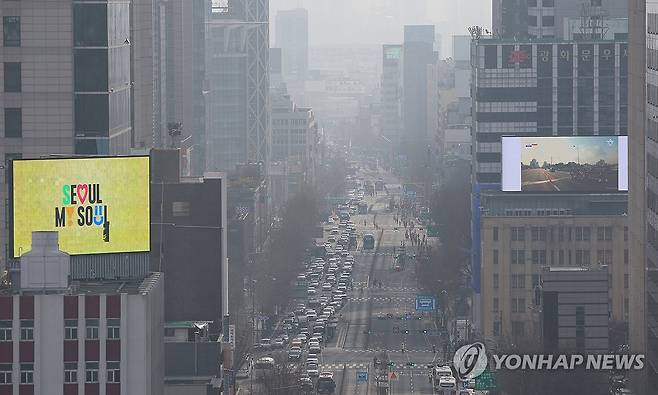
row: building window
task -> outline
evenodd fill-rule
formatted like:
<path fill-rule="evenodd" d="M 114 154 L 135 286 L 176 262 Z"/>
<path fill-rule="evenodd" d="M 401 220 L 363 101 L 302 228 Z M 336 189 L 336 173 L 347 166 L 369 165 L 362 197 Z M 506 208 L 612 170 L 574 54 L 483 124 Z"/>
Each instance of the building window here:
<path fill-rule="evenodd" d="M 493 300 L 493 312 L 498 312 L 499 310 L 499 299 L 496 297 L 494 297 Z"/>
<path fill-rule="evenodd" d="M 33 364 L 29 363 L 29 364 L 25 363 L 27 364 L 20 364 L 21 384 L 32 384 L 33 382 L 34 369 Z"/>
<path fill-rule="evenodd" d="M 630 236 L 628 236 L 629 230 L 627 226 L 625 227 L 624 228 L 624 241 L 628 241 L 628 237 Z"/>
<path fill-rule="evenodd" d="M 76 320 L 65 320 L 65 339 L 68 340 L 74 340 L 78 338 L 78 321 Z"/>
<path fill-rule="evenodd" d="M 604 227 L 599 226 L 598 228 L 597 226 L 597 241 L 603 241 L 604 239 Z"/>
<path fill-rule="evenodd" d="M 563 227 L 559 227 L 558 230 L 558 241 L 564 241 L 564 229 Z"/>
<path fill-rule="evenodd" d="M 493 241 L 498 241 L 499 235 L 499 228 L 497 227 L 493 227 Z"/>
<path fill-rule="evenodd" d="M 511 237 L 512 241 L 524 241 L 525 239 L 525 229 L 522 227 L 512 227 L 511 230 Z"/>
<path fill-rule="evenodd" d="M 22 137 L 22 108 L 4 108 L 4 120 L 5 132 L 3 136 L 13 138 L 18 138 Z"/>
<path fill-rule="evenodd" d="M 7 320 L 3 320 L 1 321 L 0 322 L 0 341 L 11 341 L 12 339 L 12 321 Z"/>
<path fill-rule="evenodd" d="M 86 362 L 86 366 L 85 382 L 88 383 L 98 383 L 98 375 L 99 363 L 97 362 Z"/>
<path fill-rule="evenodd" d="M 527 22 L 528 26 L 537 26 L 537 17 L 534 15 L 528 15 L 527 18 Z"/>
<path fill-rule="evenodd" d="M 627 289 L 629 288 L 629 274 L 624 274 L 624 288 Z"/>
<path fill-rule="evenodd" d="M 531 230 L 531 237 L 532 241 L 546 241 L 547 229 L 546 227 L 532 227 Z"/>
<path fill-rule="evenodd" d="M 175 336 L 175 329 L 173 328 L 165 328 L 165 331 L 164 336 L 167 337 L 171 337 Z"/>
<path fill-rule="evenodd" d="M 546 264 L 546 260 L 547 254 L 546 250 L 533 250 L 532 253 L 532 262 L 533 264 L 545 266 Z"/>
<path fill-rule="evenodd" d="M 67 383 L 77 383 L 77 372 L 78 374 L 77 367 L 77 362 L 66 362 L 64 365 L 64 382 Z"/>
<path fill-rule="evenodd" d="M 513 250 L 515 249 L 511 250 L 511 264 L 525 264 L 525 250 Z"/>
<path fill-rule="evenodd" d="M 4 92 L 21 92 L 21 62 L 4 62 Z"/>
<path fill-rule="evenodd" d="M 107 365 L 107 382 L 110 383 L 120 383 L 120 362 L 109 362 L 108 360 Z"/>
<path fill-rule="evenodd" d="M 511 288 L 516 289 L 524 289 L 525 287 L 525 274 L 514 274 L 512 275 L 511 276 Z"/>
<path fill-rule="evenodd" d="M 613 229 L 611 226 L 608 226 L 604 227 L 604 235 L 605 241 L 611 241 L 612 239 Z"/>
<path fill-rule="evenodd" d="M 558 253 L 558 265 L 564 265 L 565 262 L 564 257 L 564 250 L 559 250 Z"/>
<path fill-rule="evenodd" d="M 98 319 L 87 319 L 86 322 L 86 339 L 98 339 L 99 337 L 99 327 L 98 329 L 99 324 Z"/>
<path fill-rule="evenodd" d="M 108 319 L 107 322 L 107 339 L 119 339 L 120 337 L 120 320 L 118 319 Z"/>
<path fill-rule="evenodd" d="M 493 335 L 496 336 L 500 336 L 500 331 L 501 333 L 500 327 L 501 329 L 501 322 L 499 321 L 497 321 L 493 323 Z"/>
<path fill-rule="evenodd" d="M 21 43 L 20 20 L 20 16 L 3 16 L 3 45 L 6 47 L 19 47 Z"/>
<path fill-rule="evenodd" d="M 33 334 L 34 322 L 31 320 L 21 320 L 20 324 L 21 330 L 21 340 L 24 341 L 29 341 L 33 340 Z"/>
<path fill-rule="evenodd" d="M 512 313 L 524 313 L 525 311 L 525 299 L 523 298 L 512 298 L 512 305 L 511 310 L 512 308 Z"/>
<path fill-rule="evenodd" d="M 607 265 L 612 265 L 612 250 L 606 250 L 601 249 L 597 250 L 597 262 L 598 264 Z"/>
<path fill-rule="evenodd" d="M 630 250 L 626 249 L 624 251 L 624 264 L 627 265 L 628 265 L 629 261 L 629 251 Z"/>
<path fill-rule="evenodd" d="M 499 261 L 499 251 L 496 249 L 494 249 L 493 252 L 493 263 L 494 265 L 498 265 Z"/>
<path fill-rule="evenodd" d="M 498 289 L 499 287 L 499 275 L 496 273 L 494 273 L 493 276 L 493 287 L 494 289 Z"/>
<path fill-rule="evenodd" d="M 542 16 L 542 26 L 545 27 L 551 27 L 555 26 L 555 20 L 554 16 L 550 15 L 551 16 Z"/>
<path fill-rule="evenodd" d="M 11 384 L 12 382 L 12 365 L 10 364 L 0 364 L 0 384 Z"/>

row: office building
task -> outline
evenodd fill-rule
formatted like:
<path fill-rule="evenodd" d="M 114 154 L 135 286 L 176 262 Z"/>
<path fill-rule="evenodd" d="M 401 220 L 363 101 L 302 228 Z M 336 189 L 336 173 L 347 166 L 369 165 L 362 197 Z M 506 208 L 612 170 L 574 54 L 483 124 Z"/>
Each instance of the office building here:
<path fill-rule="evenodd" d="M 165 272 L 165 321 L 183 321 L 196 320 L 211 321 L 218 324 L 222 322 L 222 297 L 222 268 L 227 256 L 226 239 L 226 177 L 220 174 L 207 173 L 204 177 L 180 177 L 180 158 L 179 150 L 153 150 L 151 154 L 152 159 L 151 198 L 151 269 Z M 220 325 L 209 328 L 212 334 L 218 335 Z"/>
<path fill-rule="evenodd" d="M 163 332 L 164 286 L 161 273 L 151 273 L 144 277 L 115 282 L 107 281 L 69 281 L 70 257 L 59 250 L 57 232 L 33 232 L 33 250 L 21 256 L 21 272 L 20 293 L 11 294 L 8 289 L 0 289 L 0 327 L 3 334 L 0 344 L 0 394 L 52 394 L 56 395 L 81 394 L 162 394 L 164 389 L 164 359 Z"/>
<path fill-rule="evenodd" d="M 492 22 L 493 34 L 499 37 L 510 39 L 517 38 L 519 39 L 526 38 L 528 34 L 528 24 L 527 20 L 528 16 L 528 0 L 493 0 L 492 5 Z"/>
<path fill-rule="evenodd" d="M 629 134 L 629 216 L 631 263 L 631 285 L 634 308 L 631 314 L 629 339 L 632 352 L 646 354 L 647 364 L 645 370 L 635 373 L 632 379 L 632 386 L 641 394 L 655 393 L 658 389 L 658 277 L 656 277 L 658 261 L 658 223 L 656 222 L 658 185 L 658 124 L 656 120 L 658 113 L 658 85 L 656 81 L 658 74 L 658 53 L 655 48 L 658 41 L 658 3 L 654 0 L 629 0 L 629 87 L 628 91 L 629 103 L 629 128 L 634 132 Z"/>
<path fill-rule="evenodd" d="M 269 157 L 269 148 L 271 137 L 269 114 L 269 35 L 268 0 L 230 0 L 226 2 L 213 3 L 208 15 L 206 25 L 206 48 L 205 63 L 207 92 L 204 91 L 206 101 L 205 170 L 230 172 L 239 164 L 254 163 L 263 163 L 266 174 Z"/>
<path fill-rule="evenodd" d="M 288 77 L 294 75 L 300 78 L 304 77 L 308 69 L 308 11 L 303 8 L 288 10 L 278 10 L 275 20 L 275 46 L 281 49 L 282 61 L 282 69 L 284 76 Z"/>
<path fill-rule="evenodd" d="M 271 198 L 275 208 L 282 208 L 288 200 L 302 189 L 304 185 L 311 185 L 315 184 L 319 163 L 319 150 L 320 138 L 318 126 L 312 109 L 307 107 L 298 107 L 292 100 L 289 95 L 273 93 L 271 97 L 272 109 L 272 114 L 271 181 Z"/>
<path fill-rule="evenodd" d="M 410 25 L 404 27 L 403 60 L 403 75 L 402 117 L 403 127 L 400 148 L 403 157 L 411 174 L 418 174 L 419 169 L 424 168 L 429 160 L 428 144 L 435 133 L 438 125 L 432 123 L 438 111 L 438 107 L 431 107 L 438 92 L 438 85 L 431 83 L 436 81 L 436 71 L 437 55 L 434 51 L 434 25 Z"/>
<path fill-rule="evenodd" d="M 609 279 L 607 266 L 594 266 L 590 268 L 580 267 L 545 267 L 540 275 L 542 283 L 541 290 L 541 297 L 537 304 L 541 306 L 542 312 L 542 327 L 544 351 L 550 353 L 579 351 L 591 354 L 605 353 L 609 351 Z"/>
<path fill-rule="evenodd" d="M 150 27 L 144 27 L 140 24 L 150 18 L 150 0 L 139 0 L 132 4 L 111 0 L 102 4 L 79 1 L 49 0 L 28 0 L 2 3 L 3 45 L 0 49 L 0 56 L 3 60 L 3 88 L 0 93 L 3 109 L 0 149 L 5 163 L 15 158 L 35 158 L 43 155 L 60 154 L 105 155 L 128 154 L 135 141 L 142 141 L 152 130 L 153 102 L 149 98 L 153 93 L 153 73 L 151 60 Z M 0 199 L 7 199 L 7 189 L 5 176 Z M 0 256 L 0 266 L 5 266 L 8 257 L 6 252 Z M 2 224 L 2 238 L 6 246 L 7 231 Z M 3 205 L 0 215 L 6 215 Z M 131 25 L 131 20 L 141 26 Z"/>
<path fill-rule="evenodd" d="M 160 0 L 133 0 L 131 6 L 130 31 L 131 81 L 132 130 L 133 134 L 131 143 L 131 147 L 137 147 L 142 148 L 153 147 L 156 132 L 160 133 L 160 126 L 156 121 L 156 116 L 160 111 L 160 94 L 159 90 L 160 86 L 157 82 L 156 64 L 159 60 L 155 52 L 155 45 L 159 31 L 155 30 L 158 14 L 157 6 Z"/>
<path fill-rule="evenodd" d="M 455 93 L 458 99 L 470 98 L 471 94 L 471 79 L 472 75 L 471 68 L 471 58 L 470 54 L 471 50 L 471 36 L 457 35 L 453 37 L 453 48 L 454 76 Z"/>
<path fill-rule="evenodd" d="M 381 85 L 380 89 L 381 107 L 380 134 L 389 140 L 396 143 L 399 142 L 401 130 L 402 69 L 402 45 L 387 44 L 383 46 Z"/>
<path fill-rule="evenodd" d="M 205 155 L 206 151 L 205 138 L 205 103 L 204 90 L 205 66 L 205 23 L 207 15 L 208 2 L 204 0 L 171 0 L 163 3 L 164 17 L 160 21 L 161 39 L 159 47 L 162 58 L 161 62 L 163 115 L 160 120 L 161 132 L 157 134 L 155 147 L 164 148 L 181 148 L 181 175 L 201 176 L 205 170 Z"/>
<path fill-rule="evenodd" d="M 548 0 L 494 0 L 492 11 L 494 36 L 505 39 L 541 38 L 546 39 L 563 39 L 567 40 L 584 38 L 588 40 L 612 39 L 616 38 L 621 39 L 625 37 L 623 29 L 625 25 L 624 19 L 628 16 L 628 0 L 602 0 L 580 1 Z"/>
<path fill-rule="evenodd" d="M 542 332 L 541 312 L 536 303 L 536 293 L 541 291 L 542 270 L 546 267 L 571 268 L 595 268 L 601 265 L 607 266 L 609 275 L 610 320 L 628 324 L 631 308 L 629 302 L 629 281 L 630 265 L 627 220 L 627 203 L 625 194 L 591 195 L 546 195 L 528 194 L 512 196 L 504 193 L 475 194 L 474 205 L 480 206 L 473 246 L 477 251 L 475 255 L 474 278 L 479 308 L 474 318 L 476 325 L 486 339 L 499 339 L 503 337 L 520 340 L 540 337 Z"/>
<path fill-rule="evenodd" d="M 628 47 L 626 41 L 599 41 L 524 43 L 486 38 L 476 41 L 473 74 L 473 140 L 475 157 L 473 167 L 474 179 L 481 184 L 496 184 L 501 182 L 501 135 L 561 136 L 584 135 L 627 135 L 627 97 Z"/>

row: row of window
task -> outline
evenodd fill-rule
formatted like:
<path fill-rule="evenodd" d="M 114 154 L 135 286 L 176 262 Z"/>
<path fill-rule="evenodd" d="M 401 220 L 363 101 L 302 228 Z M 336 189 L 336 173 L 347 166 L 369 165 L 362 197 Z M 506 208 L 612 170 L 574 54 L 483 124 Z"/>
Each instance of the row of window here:
<path fill-rule="evenodd" d="M 85 383 L 99 383 L 99 362 L 85 362 Z M 64 363 L 64 383 L 78 383 L 78 362 Z M 106 362 L 107 383 L 120 383 L 120 362 L 111 362 Z M 34 381 L 34 364 L 20 364 L 20 384 L 32 384 Z M 12 364 L 0 364 L 0 384 L 12 384 Z"/>
<path fill-rule="evenodd" d="M 525 323 L 522 321 L 512 321 L 511 326 L 511 332 L 512 336 L 517 337 L 521 337 L 525 336 Z M 493 323 L 493 336 L 500 336 L 502 331 L 501 330 L 501 321 L 497 321 Z"/>
<path fill-rule="evenodd" d="M 541 26 L 544 27 L 554 27 L 555 25 L 555 17 L 552 15 L 546 15 L 541 17 Z M 528 15 L 527 17 L 528 25 L 531 26 L 538 26 L 538 20 L 537 16 L 533 15 Z"/>
<path fill-rule="evenodd" d="M 525 298 L 512 298 L 511 309 L 512 313 L 525 313 L 526 309 L 526 305 Z M 499 312 L 499 298 L 495 297 L 493 299 L 493 312 Z"/>
<path fill-rule="evenodd" d="M 85 319 L 85 339 L 99 339 L 99 319 Z M 28 341 L 33 340 L 34 321 L 30 320 L 21 320 L 20 325 L 20 341 Z M 120 339 L 120 319 L 107 319 L 107 339 Z M 74 340 L 78 339 L 78 320 L 65 320 L 65 340 Z M 12 321 L 3 319 L 0 323 L 0 341 L 12 341 Z"/>
<path fill-rule="evenodd" d="M 556 252 L 555 250 L 550 250 L 550 265 L 573 265 L 571 250 L 563 250 L 561 249 Z M 575 266 L 586 266 L 591 265 L 590 253 L 590 249 L 575 249 Z M 531 261 L 533 265 L 539 265 L 543 266 L 547 265 L 547 250 L 543 249 L 535 249 L 531 251 Z M 613 261 L 613 253 L 611 249 L 597 249 L 596 262 L 605 265 L 612 265 Z M 522 265 L 526 263 L 526 257 L 525 250 L 521 249 L 512 249 L 510 252 L 510 263 L 513 265 Z M 499 250 L 493 249 L 493 265 L 499 265 Z M 624 263 L 626 266 L 629 262 L 629 256 L 628 249 L 624 249 Z"/>
<path fill-rule="evenodd" d="M 530 227 L 531 241 L 571 241 L 572 237 L 576 241 L 591 241 L 591 226 L 559 226 L 554 233 L 554 227 L 533 227 Z M 596 237 L 597 241 L 611 241 L 613 237 L 613 226 L 598 226 L 596 229 Z M 510 237 L 512 241 L 526 241 L 526 227 L 510 227 Z M 500 236 L 499 227 L 493 227 L 493 241 L 498 241 Z M 624 240 L 628 241 L 628 227 L 624 228 Z"/>

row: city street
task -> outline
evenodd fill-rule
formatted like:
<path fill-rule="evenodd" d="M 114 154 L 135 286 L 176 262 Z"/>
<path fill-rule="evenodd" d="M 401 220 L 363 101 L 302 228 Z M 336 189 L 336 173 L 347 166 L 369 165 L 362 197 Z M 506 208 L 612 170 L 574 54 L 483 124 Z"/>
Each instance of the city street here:
<path fill-rule="evenodd" d="M 371 213 L 352 217 L 361 233 L 372 232 L 378 241 L 374 250 L 365 251 L 360 248 L 354 253 L 356 262 L 353 276 L 354 287 L 348 297 L 348 301 L 341 311 L 343 318 L 339 325 L 336 339 L 325 348 L 321 355 L 321 370 L 334 372 L 337 385 L 336 394 L 376 394 L 374 358 L 385 351 L 393 364 L 389 369 L 398 377 L 398 381 L 391 381 L 391 394 L 432 394 L 432 389 L 428 379 L 429 370 L 426 365 L 434 361 L 439 354 L 433 352 L 433 344 L 439 350 L 439 339 L 434 320 L 427 314 L 420 319 L 415 311 L 415 299 L 418 291 L 413 259 L 408 259 L 401 271 L 394 271 L 394 250 L 404 238 L 404 227 L 396 228 L 393 212 L 388 212 L 388 196 L 381 192 L 378 196 L 366 200 L 372 205 Z M 357 372 L 368 372 L 368 382 L 357 383 Z M 393 193 L 399 190 L 399 186 L 388 184 L 387 189 Z M 406 246 L 407 255 L 413 255 L 415 247 Z M 379 230 L 374 228 L 373 221 L 375 215 Z M 403 319 L 406 313 L 410 313 L 409 319 Z M 368 225 L 363 225 L 365 219 Z"/>

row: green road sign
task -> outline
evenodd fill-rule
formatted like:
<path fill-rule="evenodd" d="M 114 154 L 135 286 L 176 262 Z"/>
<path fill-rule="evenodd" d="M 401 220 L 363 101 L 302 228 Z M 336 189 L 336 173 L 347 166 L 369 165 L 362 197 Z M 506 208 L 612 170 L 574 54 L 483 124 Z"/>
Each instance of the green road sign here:
<path fill-rule="evenodd" d="M 490 370 L 486 370 L 476 377 L 476 390 L 486 390 L 490 391 L 496 389 L 496 378 L 494 372 Z"/>

